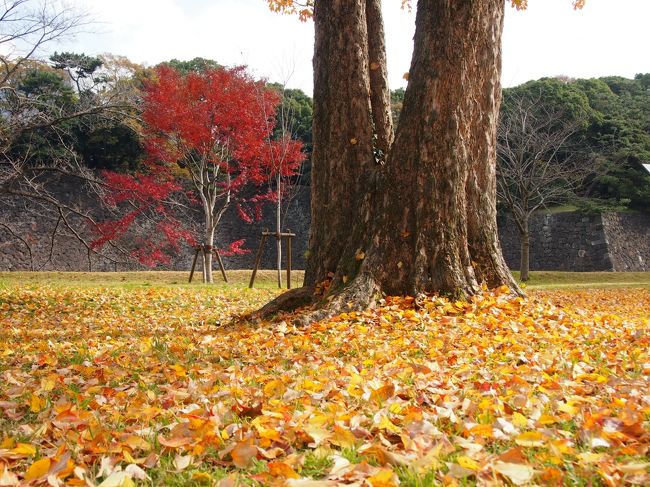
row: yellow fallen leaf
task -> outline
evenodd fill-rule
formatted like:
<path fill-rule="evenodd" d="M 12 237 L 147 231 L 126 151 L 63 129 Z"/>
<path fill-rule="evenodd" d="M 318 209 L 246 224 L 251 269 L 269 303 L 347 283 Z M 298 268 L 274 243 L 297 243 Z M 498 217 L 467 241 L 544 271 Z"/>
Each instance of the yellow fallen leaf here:
<path fill-rule="evenodd" d="M 546 414 L 542 414 L 538 420 L 538 424 L 539 423 L 543 425 L 548 425 L 557 423 L 561 421 L 561 419 L 555 416 L 550 415 Z"/>
<path fill-rule="evenodd" d="M 583 463 L 590 464 L 599 462 L 606 456 L 602 453 L 586 452 L 582 452 L 577 455 L 577 458 Z"/>
<path fill-rule="evenodd" d="M 368 478 L 367 477 L 367 481 L 374 487 L 395 487 L 401 484 L 400 483 L 396 473 L 389 469 L 381 469 L 381 470 Z"/>
<path fill-rule="evenodd" d="M 468 433 L 472 435 L 484 437 L 489 438 L 493 437 L 493 428 L 491 425 L 483 424 L 478 424 L 469 429 Z"/>
<path fill-rule="evenodd" d="M 639 462 L 637 463 L 632 463 L 617 465 L 617 469 L 624 473 L 629 474 L 642 474 L 646 473 L 648 468 L 650 468 L 650 462 L 645 462 L 643 463 Z"/>
<path fill-rule="evenodd" d="M 540 447 L 545 445 L 546 441 L 546 437 L 542 433 L 535 431 L 530 431 L 521 434 L 516 437 L 515 442 L 519 445 L 529 447 Z"/>
<path fill-rule="evenodd" d="M 41 390 L 47 392 L 52 391 L 56 385 L 58 377 L 58 375 L 56 374 L 51 374 L 46 377 L 41 378 Z"/>
<path fill-rule="evenodd" d="M 31 412 L 36 413 L 38 413 L 43 410 L 46 404 L 46 400 L 43 398 L 34 394 L 31 395 L 30 404 L 30 408 Z"/>
<path fill-rule="evenodd" d="M 179 364 L 174 364 L 169 367 L 174 371 L 177 376 L 177 377 L 182 378 L 187 376 L 187 373 L 185 368 Z"/>
<path fill-rule="evenodd" d="M 122 455 L 124 459 L 124 461 L 130 464 L 136 463 L 137 462 L 136 460 L 131 454 L 128 449 L 123 449 L 122 451 Z"/>
<path fill-rule="evenodd" d="M 275 379 L 268 382 L 264 387 L 264 392 L 266 396 L 272 397 L 277 396 L 281 396 L 286 390 L 286 386 L 280 379 Z"/>
<path fill-rule="evenodd" d="M 129 475 L 124 471 L 115 471 L 108 476 L 98 487 L 135 487 L 135 484 Z"/>
<path fill-rule="evenodd" d="M 23 479 L 28 482 L 34 480 L 39 479 L 47 475 L 50 469 L 51 461 L 49 458 L 43 458 L 33 463 L 27 470 Z"/>
<path fill-rule="evenodd" d="M 306 379 L 302 382 L 301 387 L 302 389 L 311 392 L 318 392 L 322 390 L 323 389 L 323 385 L 321 383 L 313 381 L 309 379 Z"/>
<path fill-rule="evenodd" d="M 194 472 L 192 475 L 192 479 L 193 481 L 202 483 L 203 482 L 210 484 L 214 481 L 212 477 L 209 473 L 205 472 Z"/>
<path fill-rule="evenodd" d="M 593 373 L 589 373 L 591 374 L 582 374 L 577 377 L 576 378 L 577 381 L 586 381 L 590 382 L 603 383 L 607 382 L 608 378 L 604 376 L 599 374 Z"/>
<path fill-rule="evenodd" d="M 30 444 L 22 443 L 18 443 L 16 447 L 12 450 L 12 453 L 19 455 L 32 456 L 36 454 L 36 447 Z"/>
<path fill-rule="evenodd" d="M 280 431 L 274 428 L 267 428 L 261 425 L 256 425 L 256 428 L 260 437 L 263 438 L 275 441 L 281 441 L 281 436 Z"/>
<path fill-rule="evenodd" d="M 147 338 L 142 339 L 139 345 L 140 352 L 144 354 L 145 354 L 151 351 L 153 344 L 152 338 L 150 337 L 145 337 Z"/>
<path fill-rule="evenodd" d="M 329 441 L 333 444 L 341 447 L 342 448 L 353 448 L 356 443 L 356 437 L 352 434 L 350 430 L 335 424 L 333 434 Z"/>
<path fill-rule="evenodd" d="M 519 428 L 524 428 L 528 426 L 528 421 L 526 417 L 520 413 L 516 412 L 514 412 L 512 416 L 512 421 L 513 425 Z"/>
<path fill-rule="evenodd" d="M 497 462 L 492 467 L 495 471 L 508 478 L 514 485 L 523 485 L 529 483 L 532 479 L 535 473 L 534 469 L 528 465 L 516 463 Z"/>
<path fill-rule="evenodd" d="M 377 426 L 379 429 L 383 429 L 397 434 L 401 433 L 401 429 L 391 422 L 386 416 L 382 415 L 379 422 Z"/>
<path fill-rule="evenodd" d="M 0 443 L 0 449 L 11 449 L 14 447 L 15 443 L 15 438 L 10 436 L 6 436 Z"/>
<path fill-rule="evenodd" d="M 459 465 L 464 468 L 476 471 L 478 471 L 480 468 L 479 464 L 474 460 L 466 456 L 460 456 L 457 460 L 458 465 Z"/>
<path fill-rule="evenodd" d="M 579 410 L 579 408 L 575 406 L 573 401 L 569 401 L 569 402 L 561 404 L 557 409 L 562 412 L 564 412 L 570 415 L 576 415 Z"/>

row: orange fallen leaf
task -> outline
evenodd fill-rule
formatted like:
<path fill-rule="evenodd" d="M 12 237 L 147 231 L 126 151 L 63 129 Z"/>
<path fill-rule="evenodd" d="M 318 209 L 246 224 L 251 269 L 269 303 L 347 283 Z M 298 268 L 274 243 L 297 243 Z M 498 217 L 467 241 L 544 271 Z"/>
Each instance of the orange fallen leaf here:
<path fill-rule="evenodd" d="M 395 387 L 392 383 L 383 386 L 377 389 L 372 391 L 370 395 L 370 401 L 380 402 L 378 403 L 384 402 L 393 396 L 395 392 Z"/>
<path fill-rule="evenodd" d="M 301 477 L 290 465 L 285 462 L 279 461 L 276 461 L 268 463 L 269 474 L 274 477 L 286 478 L 291 479 L 297 479 Z"/>
<path fill-rule="evenodd" d="M 246 468 L 251 465 L 252 461 L 257 455 L 258 451 L 256 446 L 253 445 L 248 442 L 239 442 L 231 452 L 231 455 L 234 465 L 240 468 Z"/>

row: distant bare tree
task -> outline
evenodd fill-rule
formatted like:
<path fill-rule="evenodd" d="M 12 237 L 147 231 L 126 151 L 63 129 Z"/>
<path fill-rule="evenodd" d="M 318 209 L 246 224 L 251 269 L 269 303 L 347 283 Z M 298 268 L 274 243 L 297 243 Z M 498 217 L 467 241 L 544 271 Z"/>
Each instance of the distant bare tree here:
<path fill-rule="evenodd" d="M 94 252 L 83 232 L 83 225 L 95 223 L 87 211 L 61 199 L 52 189 L 54 180 L 61 177 L 74 178 L 79 184 L 101 190 L 101 185 L 93 173 L 87 169 L 70 143 L 71 121 L 78 125 L 103 124 L 112 119 L 128 117 L 134 114 L 133 104 L 118 90 L 99 89 L 76 94 L 75 103 L 66 103 L 64 98 L 40 89 L 25 90 L 25 81 L 34 72 L 45 73 L 42 80 L 54 80 L 57 75 L 47 64 L 39 59 L 50 44 L 79 33 L 91 24 L 91 18 L 85 13 L 52 0 L 3 0 L 0 6 L 0 205 L 17 208 L 17 215 L 29 210 L 41 218 L 52 218 L 54 230 L 52 244 L 57 232 L 64 230 L 67 236 L 76 238 L 87 248 L 89 255 Z M 0 230 L 28 247 L 28 241 L 8 222 L 3 222 Z M 47 131 L 47 137 L 40 137 L 38 147 L 31 142 Z"/>
<path fill-rule="evenodd" d="M 543 103 L 542 97 L 524 96 L 515 92 L 505 92 L 498 128 L 497 191 L 499 200 L 511 213 L 520 236 L 521 248 L 520 279 L 526 282 L 529 278 L 529 261 L 530 241 L 529 224 L 532 213 L 551 204 L 557 204 L 573 194 L 575 189 L 589 176 L 597 170 L 596 163 L 587 155 L 577 150 L 576 140 L 586 121 L 586 117 L 570 115 L 553 104 Z"/>

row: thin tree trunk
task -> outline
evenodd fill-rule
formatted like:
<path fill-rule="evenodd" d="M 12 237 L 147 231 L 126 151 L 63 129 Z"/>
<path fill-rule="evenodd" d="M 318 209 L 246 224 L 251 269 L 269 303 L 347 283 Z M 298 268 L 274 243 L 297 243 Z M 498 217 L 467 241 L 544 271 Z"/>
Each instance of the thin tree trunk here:
<path fill-rule="evenodd" d="M 214 235 L 214 231 L 211 227 L 211 221 L 207 221 L 207 226 L 206 233 L 204 241 L 203 264 L 203 279 L 204 283 L 213 283 L 212 260 L 213 255 Z"/>
<path fill-rule="evenodd" d="M 520 271 L 520 281 L 525 282 L 529 280 L 529 276 L 530 262 L 529 258 L 530 254 L 530 235 L 528 229 L 528 223 L 527 220 L 524 224 L 525 228 L 524 232 L 520 234 L 521 248 Z"/>
<path fill-rule="evenodd" d="M 282 249 L 280 233 L 281 233 L 281 177 L 279 169 L 276 177 L 277 191 L 276 220 L 276 249 L 277 259 L 276 263 L 277 273 L 277 280 L 278 288 L 282 288 Z"/>
<path fill-rule="evenodd" d="M 210 250 L 208 250 L 207 243 L 203 254 L 203 283 L 213 283 L 212 266 L 212 254 Z"/>

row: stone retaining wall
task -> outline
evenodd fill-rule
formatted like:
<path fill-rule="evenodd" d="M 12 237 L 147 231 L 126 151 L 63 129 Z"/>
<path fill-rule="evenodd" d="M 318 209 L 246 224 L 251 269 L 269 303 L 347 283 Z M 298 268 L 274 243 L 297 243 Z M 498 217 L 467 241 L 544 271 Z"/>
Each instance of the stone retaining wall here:
<path fill-rule="evenodd" d="M 604 231 L 601 215 L 587 215 L 571 212 L 554 214 L 548 213 L 541 213 L 533 216 L 530 223 L 530 270 L 585 271 L 611 271 L 613 268 Z M 512 269 L 518 269 L 520 261 L 520 242 L 519 233 L 511 216 L 499 218 L 499 229 L 501 244 L 506 261 Z"/>
<path fill-rule="evenodd" d="M 591 271 L 650 271 L 650 215 L 632 212 L 591 215 L 570 212 L 553 214 L 541 213 L 534 216 L 531 223 L 530 270 Z M 56 222 L 37 206 L 23 204 L 10 208 L 0 208 L 0 221 L 10 222 L 32 246 L 34 268 L 38 270 L 101 271 L 130 270 L 143 268 L 136 264 L 118 265 L 92 254 L 72 236 L 60 229 L 50 258 L 50 237 Z M 229 209 L 220 226 L 217 246 L 225 247 L 234 240 L 245 239 L 245 246 L 251 253 L 224 258 L 227 269 L 252 268 L 261 233 L 265 229 L 274 230 L 273 209 L 270 205 L 264 209 L 264 220 L 248 225 L 239 219 L 234 208 Z M 310 219 L 310 201 L 309 186 L 303 186 L 290 204 L 285 227 L 297 234 L 293 244 L 293 268 L 304 269 Z M 0 227 L 0 271 L 30 269 L 30 260 L 26 246 Z M 509 266 L 515 270 L 519 267 L 520 250 L 518 232 L 510 216 L 499 218 L 499 232 L 504 255 Z M 171 264 L 160 269 L 186 270 L 190 268 L 193 253 L 192 249 L 186 248 L 179 253 Z M 263 254 L 262 268 L 271 269 L 275 264 L 275 241 L 268 238 Z M 93 205 L 75 192 L 74 187 L 64 184 L 61 189 L 62 196 L 81 205 Z"/>
<path fill-rule="evenodd" d="M 0 225 L 0 271 L 28 270 L 59 271 L 119 271 L 147 269 L 135 262 L 126 264 L 123 257 L 118 258 L 119 265 L 90 251 L 62 225 L 56 226 L 57 217 L 52 210 L 25 200 L 9 207 L 0 207 L 0 222 L 8 225 L 31 246 L 31 260 L 28 246 L 14 237 Z M 220 224 L 215 244 L 219 248 L 227 248 L 232 241 L 245 239 L 244 247 L 250 253 L 223 257 L 227 269 L 252 268 L 254 258 L 263 230 L 275 231 L 274 207 L 267 205 L 263 210 L 263 220 L 247 224 L 240 219 L 234 206 L 228 209 Z M 284 228 L 297 234 L 292 246 L 292 261 L 294 269 L 303 269 L 307 242 L 307 234 L 310 223 L 309 187 L 299 187 L 295 197 L 289 202 Z M 63 183 L 58 190 L 57 197 L 74 206 L 90 210 L 97 220 L 101 221 L 101 210 L 96 201 L 80 195 L 73 185 Z M 194 250 L 185 246 L 173 259 L 170 265 L 160 266 L 160 270 L 190 270 Z M 262 260 L 262 268 L 272 269 L 275 264 L 275 239 L 267 239 Z M 81 219 L 71 218 L 75 228 L 90 241 L 93 237 Z M 108 256 L 117 256 L 108 246 L 101 251 Z M 283 256 L 287 256 L 283 240 Z"/>
<path fill-rule="evenodd" d="M 604 231 L 608 246 L 612 266 L 614 271 L 650 271 L 650 214 L 644 213 L 626 213 L 607 213 L 602 216 Z"/>

